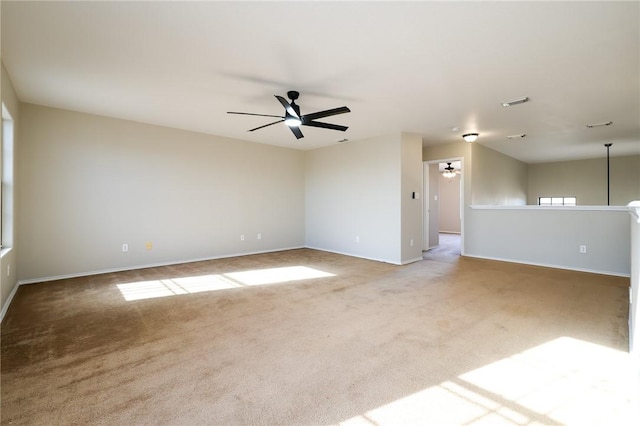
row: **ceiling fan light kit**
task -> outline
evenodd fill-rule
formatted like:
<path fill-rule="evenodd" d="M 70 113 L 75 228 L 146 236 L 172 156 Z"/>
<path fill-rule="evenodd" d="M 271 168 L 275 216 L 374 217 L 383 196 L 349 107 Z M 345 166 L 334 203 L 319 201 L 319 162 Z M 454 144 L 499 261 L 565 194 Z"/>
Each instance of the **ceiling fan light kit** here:
<path fill-rule="evenodd" d="M 478 133 L 467 133 L 462 136 L 464 140 L 470 143 L 476 141 L 479 135 Z"/>
<path fill-rule="evenodd" d="M 291 116 L 287 116 L 284 121 L 285 125 L 289 126 L 290 127 L 299 127 L 302 123 L 302 122 L 299 118 Z"/>
<path fill-rule="evenodd" d="M 447 162 L 447 167 L 445 167 L 443 173 L 442 171 L 442 176 L 448 179 L 451 179 L 455 177 L 458 173 L 453 166 L 451 162 Z"/>
<path fill-rule="evenodd" d="M 303 115 L 300 112 L 300 108 L 295 102 L 299 96 L 299 92 L 295 91 L 290 91 L 286 94 L 291 101 L 290 103 L 284 98 L 278 95 L 274 95 L 286 111 L 283 116 L 240 112 L 228 112 L 228 114 L 233 114 L 259 116 L 279 118 L 277 121 L 248 130 L 250 132 L 282 122 L 290 129 L 298 140 L 304 137 L 299 127 L 306 126 L 329 129 L 345 132 L 349 127 L 340 125 L 316 121 L 318 119 L 340 114 L 351 112 L 349 108 L 345 106 Z"/>

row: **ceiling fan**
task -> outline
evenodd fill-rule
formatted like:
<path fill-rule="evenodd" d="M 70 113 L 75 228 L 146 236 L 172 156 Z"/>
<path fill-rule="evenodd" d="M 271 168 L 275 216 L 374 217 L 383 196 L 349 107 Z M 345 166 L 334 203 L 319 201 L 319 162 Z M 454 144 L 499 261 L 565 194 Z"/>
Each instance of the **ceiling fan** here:
<path fill-rule="evenodd" d="M 287 95 L 291 102 L 290 104 L 285 98 L 278 95 L 274 95 L 286 111 L 283 116 L 277 115 L 237 112 L 228 112 L 228 114 L 236 114 L 280 118 L 277 121 L 248 130 L 250 132 L 282 122 L 286 124 L 298 140 L 304 137 L 299 127 L 301 125 L 342 131 L 346 131 L 349 127 L 335 124 L 314 121 L 317 119 L 350 112 L 349 108 L 345 106 L 317 112 L 303 115 L 300 112 L 300 107 L 295 102 L 299 96 L 299 92 L 295 91 L 288 91 Z"/>
<path fill-rule="evenodd" d="M 444 167 L 444 172 L 443 170 L 442 175 L 446 178 L 451 179 L 457 175 L 458 174 L 460 174 L 460 170 L 456 169 L 453 167 L 451 162 L 447 162 L 447 167 Z"/>

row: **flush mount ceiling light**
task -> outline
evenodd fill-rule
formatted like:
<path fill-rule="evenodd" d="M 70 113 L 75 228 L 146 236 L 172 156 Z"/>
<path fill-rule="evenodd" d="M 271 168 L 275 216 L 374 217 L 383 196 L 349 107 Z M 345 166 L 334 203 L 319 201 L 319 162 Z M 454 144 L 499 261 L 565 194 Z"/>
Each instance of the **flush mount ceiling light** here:
<path fill-rule="evenodd" d="M 470 143 L 476 141 L 479 135 L 478 133 L 467 133 L 462 136 L 464 140 Z"/>
<path fill-rule="evenodd" d="M 507 136 L 507 139 L 517 139 L 526 137 L 526 134 L 522 133 L 524 134 L 519 134 L 511 135 Z"/>
<path fill-rule="evenodd" d="M 529 98 L 527 97 L 523 97 L 521 98 L 520 98 L 505 102 L 503 102 L 500 104 L 504 107 L 508 107 L 524 103 L 529 101 Z"/>
<path fill-rule="evenodd" d="M 587 124 L 586 127 L 588 128 L 592 128 L 605 126 L 609 126 L 613 124 L 613 121 L 608 121 L 608 122 L 593 124 Z"/>

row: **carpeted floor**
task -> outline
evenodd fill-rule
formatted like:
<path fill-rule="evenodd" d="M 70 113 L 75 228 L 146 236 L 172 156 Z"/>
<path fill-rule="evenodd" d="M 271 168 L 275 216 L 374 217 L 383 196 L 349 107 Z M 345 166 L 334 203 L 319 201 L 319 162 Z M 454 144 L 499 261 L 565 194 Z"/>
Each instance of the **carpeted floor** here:
<path fill-rule="evenodd" d="M 311 425 L 324 424 L 365 425 L 410 424 L 447 425 L 488 424 L 639 424 L 633 416 L 635 384 L 627 351 L 628 279 L 460 257 L 444 257 L 398 266 L 306 249 L 118 273 L 21 286 L 3 322 L 1 347 L 2 425 L 125 424 Z"/>
<path fill-rule="evenodd" d="M 423 259 L 444 262 L 453 263 L 457 262 L 461 254 L 461 234 L 439 233 L 439 244 L 436 246 L 428 250 L 423 252 Z"/>

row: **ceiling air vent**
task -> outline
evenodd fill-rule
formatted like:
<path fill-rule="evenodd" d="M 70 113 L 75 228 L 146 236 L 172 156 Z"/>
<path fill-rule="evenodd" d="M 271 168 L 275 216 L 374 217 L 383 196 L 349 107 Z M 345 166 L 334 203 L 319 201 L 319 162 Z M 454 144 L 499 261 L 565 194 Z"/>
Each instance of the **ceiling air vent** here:
<path fill-rule="evenodd" d="M 605 126 L 609 126 L 613 124 L 613 121 L 608 121 L 608 122 L 593 124 L 587 124 L 586 127 L 588 128 L 592 128 Z"/>
<path fill-rule="evenodd" d="M 522 133 L 523 134 L 519 134 L 511 135 L 507 136 L 507 139 L 518 139 L 526 137 L 526 134 Z"/>
<path fill-rule="evenodd" d="M 505 102 L 503 102 L 500 104 L 504 107 L 508 107 L 524 103 L 529 101 L 529 98 L 527 97 L 523 97 L 521 98 L 520 98 Z"/>

